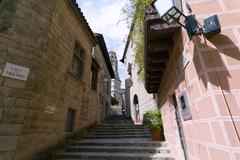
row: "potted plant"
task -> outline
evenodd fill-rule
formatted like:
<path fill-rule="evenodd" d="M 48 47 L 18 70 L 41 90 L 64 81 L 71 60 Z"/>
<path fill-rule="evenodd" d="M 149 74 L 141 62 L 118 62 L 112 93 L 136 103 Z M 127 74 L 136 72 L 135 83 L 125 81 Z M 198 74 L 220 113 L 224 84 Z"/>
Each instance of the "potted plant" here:
<path fill-rule="evenodd" d="M 163 124 L 160 111 L 159 109 L 154 109 L 156 110 L 152 110 L 145 113 L 143 119 L 143 123 L 147 125 L 149 128 L 151 133 L 152 139 L 153 140 L 164 140 L 163 128 Z"/>

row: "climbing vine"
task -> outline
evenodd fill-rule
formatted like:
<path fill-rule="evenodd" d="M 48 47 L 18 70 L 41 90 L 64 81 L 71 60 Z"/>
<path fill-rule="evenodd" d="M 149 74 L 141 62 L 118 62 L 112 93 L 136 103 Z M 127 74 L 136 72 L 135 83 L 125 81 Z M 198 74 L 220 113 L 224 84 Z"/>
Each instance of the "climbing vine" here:
<path fill-rule="evenodd" d="M 128 0 L 125 5 L 123 9 L 123 13 L 126 15 L 126 19 L 129 27 L 131 29 L 130 36 L 131 40 L 134 44 L 135 48 L 135 62 L 139 67 L 139 69 L 138 76 L 140 80 L 144 80 L 144 68 L 143 70 L 144 64 L 144 19 L 145 13 L 147 6 L 153 2 L 153 0 Z"/>

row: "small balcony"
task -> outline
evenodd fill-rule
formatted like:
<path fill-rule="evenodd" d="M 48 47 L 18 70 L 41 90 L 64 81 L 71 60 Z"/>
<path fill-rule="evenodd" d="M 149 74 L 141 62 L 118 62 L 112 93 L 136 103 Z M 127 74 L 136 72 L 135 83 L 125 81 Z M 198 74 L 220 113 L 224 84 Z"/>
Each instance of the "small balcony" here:
<path fill-rule="evenodd" d="M 158 14 L 148 14 L 145 18 L 145 53 L 144 57 L 145 79 L 145 86 L 148 93 L 157 93 L 162 77 L 166 68 L 166 65 L 168 61 L 169 57 L 169 52 L 173 47 L 174 46 L 173 41 L 173 34 L 180 29 L 180 26 L 176 24 L 172 25 L 168 25 L 163 22 L 160 18 Z"/>

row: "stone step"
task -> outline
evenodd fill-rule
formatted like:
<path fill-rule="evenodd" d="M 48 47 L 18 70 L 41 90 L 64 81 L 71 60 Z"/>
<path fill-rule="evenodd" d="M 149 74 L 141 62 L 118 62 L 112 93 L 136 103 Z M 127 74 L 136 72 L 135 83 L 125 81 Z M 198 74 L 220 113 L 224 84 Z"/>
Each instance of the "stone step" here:
<path fill-rule="evenodd" d="M 143 131 L 141 130 L 145 131 L 149 131 L 149 129 L 147 128 L 115 128 L 117 127 L 113 128 L 111 127 L 107 128 L 103 128 L 99 127 L 98 128 L 94 128 L 90 131 Z"/>
<path fill-rule="evenodd" d="M 147 131 L 148 132 L 144 131 L 146 132 L 139 131 L 141 132 L 137 131 L 139 132 L 133 131 L 134 132 L 130 131 L 126 132 L 122 132 L 110 131 L 112 132 L 108 131 L 104 131 L 106 132 L 89 132 L 86 134 L 91 135 L 131 135 L 129 134 L 134 135 L 149 134 L 149 135 L 151 134 Z"/>
<path fill-rule="evenodd" d="M 134 123 L 132 122 L 124 122 L 114 121 L 110 121 L 101 125 L 134 125 Z"/>
<path fill-rule="evenodd" d="M 80 152 L 82 153 L 74 152 L 65 152 L 63 153 L 59 153 L 58 155 L 58 159 L 64 160 L 75 159 L 83 159 L 87 160 L 91 159 L 100 160 L 173 160 L 175 159 L 171 157 L 170 154 L 166 154 L 160 153 L 156 154 L 152 153 L 127 153 L 121 152 L 117 153 L 101 152 Z"/>
<path fill-rule="evenodd" d="M 167 147 L 167 143 L 165 142 L 152 141 L 148 139 L 136 139 L 132 140 L 126 139 L 121 139 L 121 141 L 120 141 L 116 139 L 115 140 L 111 139 L 107 139 L 101 140 L 102 139 L 99 139 L 95 140 L 89 140 L 77 141 L 73 142 L 73 145 L 78 146 L 95 146 L 93 145 L 102 146 L 119 146 L 140 147 Z"/>
<path fill-rule="evenodd" d="M 110 152 L 116 152 L 133 153 L 163 153 L 167 154 L 170 153 L 170 149 L 165 147 L 158 147 L 160 148 L 154 147 L 143 147 L 127 146 L 100 146 L 97 145 L 93 146 L 71 146 L 66 149 L 67 152 Z"/>
<path fill-rule="evenodd" d="M 111 127 L 119 127 L 132 128 L 143 128 L 148 126 L 140 125 L 135 125 L 121 124 L 105 124 L 103 125 L 98 125 L 95 127 L 106 127 L 104 128 Z"/>
<path fill-rule="evenodd" d="M 105 123 L 97 125 L 98 126 L 129 126 L 132 127 L 130 126 L 143 127 L 147 125 L 143 124 L 136 125 L 132 123 L 119 123 L 115 122 L 117 123 Z"/>
<path fill-rule="evenodd" d="M 114 122 L 120 122 L 118 123 L 122 122 L 127 123 L 132 123 L 134 122 L 130 119 L 108 119 L 110 120 L 106 120 L 105 123 Z"/>
<path fill-rule="evenodd" d="M 146 125 L 133 125 L 132 121 L 119 120 L 121 116 L 113 118 L 119 119 L 117 120 L 111 120 L 104 124 L 97 126 L 90 131 L 85 135 L 83 140 L 79 141 L 74 141 L 71 146 L 68 146 L 65 151 L 57 155 L 58 160 L 175 160 L 170 155 L 170 150 L 167 146 L 166 142 L 151 141 L 149 130 Z"/>
<path fill-rule="evenodd" d="M 133 121 L 131 120 L 119 119 L 121 120 L 114 119 L 116 120 L 113 119 L 105 121 L 105 123 L 117 122 L 120 123 L 133 123 Z"/>
<path fill-rule="evenodd" d="M 115 129 L 111 128 L 113 129 L 93 129 L 88 132 L 120 132 L 118 133 L 123 132 L 142 132 L 140 131 L 145 132 L 149 132 L 149 130 L 147 129 Z"/>
<path fill-rule="evenodd" d="M 120 134 L 129 132 L 133 133 L 134 132 L 138 133 L 141 132 L 149 132 L 149 130 L 145 129 L 125 129 L 121 130 L 117 129 L 105 129 L 107 130 L 101 129 L 94 129 L 92 130 L 91 130 L 87 133 L 94 133 L 92 132 L 97 133 L 107 133 L 105 132 L 114 133 L 119 133 Z"/>
<path fill-rule="evenodd" d="M 110 116 L 107 121 L 116 120 L 122 120 L 127 121 L 131 121 L 133 120 L 129 117 L 126 117 L 126 115 L 112 115 L 114 116 Z"/>
<path fill-rule="evenodd" d="M 84 138 L 89 139 L 96 139 L 100 138 L 105 139 L 107 138 L 112 139 L 110 138 L 114 139 L 117 138 L 115 139 L 126 138 L 149 138 L 150 136 L 150 134 L 145 134 L 135 135 L 127 134 L 125 135 L 85 135 Z"/>
<path fill-rule="evenodd" d="M 95 129 L 148 129 L 147 126 L 143 126 L 133 125 L 104 125 L 106 126 L 102 125 L 99 125 L 94 128 Z"/>
<path fill-rule="evenodd" d="M 101 126 L 117 126 L 115 125 L 124 126 L 134 126 L 134 123 L 125 123 L 111 122 L 112 123 L 108 122 L 110 123 L 101 124 Z"/>

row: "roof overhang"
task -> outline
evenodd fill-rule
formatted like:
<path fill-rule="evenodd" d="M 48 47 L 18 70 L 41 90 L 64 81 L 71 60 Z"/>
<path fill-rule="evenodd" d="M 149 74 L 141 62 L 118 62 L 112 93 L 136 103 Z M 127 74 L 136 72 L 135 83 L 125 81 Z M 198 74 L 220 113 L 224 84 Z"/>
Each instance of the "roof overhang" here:
<path fill-rule="evenodd" d="M 67 0 L 68 3 L 76 16 L 79 21 L 83 26 L 85 30 L 89 36 L 89 37 L 94 45 L 96 45 L 97 42 L 96 41 L 94 34 L 89 25 L 84 15 L 83 14 L 83 13 L 79 7 L 76 0 Z"/>
<path fill-rule="evenodd" d="M 145 16 L 145 54 L 144 58 L 145 78 L 145 86 L 148 93 L 157 93 L 161 81 L 169 58 L 169 52 L 173 47 L 174 46 L 173 41 L 173 34 L 180 29 L 180 26 L 176 24 L 170 25 L 167 24 L 163 22 L 160 18 L 158 14 L 150 14 Z"/>
<path fill-rule="evenodd" d="M 105 41 L 103 35 L 99 33 L 95 33 L 95 36 L 100 47 L 102 51 L 103 55 L 105 61 L 111 77 L 111 79 L 114 79 L 115 77 L 114 70 L 113 70 L 111 62 L 109 56 Z"/>

